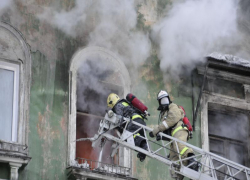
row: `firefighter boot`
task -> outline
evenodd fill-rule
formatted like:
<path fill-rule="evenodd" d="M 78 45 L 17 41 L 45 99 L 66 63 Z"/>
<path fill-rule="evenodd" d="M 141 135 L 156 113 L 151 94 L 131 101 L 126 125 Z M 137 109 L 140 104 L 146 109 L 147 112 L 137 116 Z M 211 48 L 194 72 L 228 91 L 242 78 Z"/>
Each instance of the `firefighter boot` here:
<path fill-rule="evenodd" d="M 137 154 L 137 156 L 140 160 L 142 162 L 145 160 L 146 156 L 146 155 L 140 152 Z M 145 150 L 148 150 L 147 143 L 144 141 L 142 142 L 140 147 Z"/>
<path fill-rule="evenodd" d="M 191 156 L 192 158 L 188 159 L 188 165 L 186 165 L 190 167 L 189 168 L 194 170 L 197 171 L 199 170 L 200 164 L 199 162 L 198 162 L 193 153 L 189 153 L 188 156 L 188 158 L 189 156 L 190 158 Z M 193 156 L 194 156 L 193 158 L 192 155 Z"/>

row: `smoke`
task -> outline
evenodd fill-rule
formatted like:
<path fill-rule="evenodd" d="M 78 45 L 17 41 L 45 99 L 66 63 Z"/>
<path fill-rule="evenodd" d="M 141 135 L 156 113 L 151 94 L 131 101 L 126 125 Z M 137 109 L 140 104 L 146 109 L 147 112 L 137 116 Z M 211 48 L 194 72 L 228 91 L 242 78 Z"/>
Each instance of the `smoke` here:
<path fill-rule="evenodd" d="M 243 114 L 234 112 L 234 109 L 229 109 L 225 112 L 222 113 L 216 110 L 224 108 L 219 106 L 218 106 L 215 111 L 208 111 L 208 125 L 209 141 L 210 151 L 224 157 L 224 158 L 228 159 L 245 166 L 247 165 L 247 159 L 246 157 L 248 145 L 249 129 L 249 118 L 247 114 Z M 237 175 L 237 179 L 244 179 L 243 173 Z M 219 175 L 223 177 L 225 175 L 221 174 Z"/>
<path fill-rule="evenodd" d="M 95 56 L 97 57 L 89 57 L 89 60 L 88 60 L 79 67 L 77 81 L 77 108 L 79 111 L 98 115 L 103 116 L 107 107 L 106 102 L 106 100 L 108 96 L 111 92 L 110 88 L 104 83 L 104 81 L 108 81 L 107 79 L 113 74 L 113 70 L 114 68 L 112 65 L 108 64 L 104 61 L 102 61 L 99 57 Z"/>
<path fill-rule="evenodd" d="M 11 6 L 12 4 L 13 6 L 13 0 L 1 0 L 0 3 L 0 16 L 2 16 Z"/>
<path fill-rule="evenodd" d="M 247 140 L 249 129 L 249 121 L 247 116 L 243 114 L 236 115 L 232 113 L 228 112 L 226 113 L 228 114 L 216 113 L 212 112 L 214 111 L 209 111 L 209 113 L 208 117 L 209 121 L 208 125 L 209 133 L 210 134 L 222 137 L 224 137 L 241 141 L 243 141 Z"/>
<path fill-rule="evenodd" d="M 160 67 L 163 72 L 167 72 L 177 77 L 181 72 L 183 67 L 190 70 L 194 67 L 196 62 L 202 61 L 201 57 L 203 57 L 215 51 L 225 53 L 231 49 L 239 37 L 237 35 L 238 31 L 237 26 L 237 10 L 238 0 L 229 0 L 225 1 L 221 0 L 190 0 L 174 4 L 167 16 L 154 26 L 153 29 L 152 38 L 158 43 L 160 48 L 158 55 L 161 61 L 160 63 Z"/>
<path fill-rule="evenodd" d="M 74 37 L 81 37 L 87 41 L 87 45 L 101 46 L 106 48 L 119 55 L 122 60 L 127 64 L 137 67 L 146 60 L 149 55 L 151 46 L 148 35 L 136 30 L 137 16 L 135 5 L 133 0 L 112 0 L 106 1 L 98 0 L 86 1 L 76 0 L 75 7 L 68 11 L 63 10 L 59 12 L 56 11 L 52 8 L 46 7 L 43 14 L 38 15 L 39 19 L 46 21 L 56 28 L 58 28 L 68 35 Z"/>

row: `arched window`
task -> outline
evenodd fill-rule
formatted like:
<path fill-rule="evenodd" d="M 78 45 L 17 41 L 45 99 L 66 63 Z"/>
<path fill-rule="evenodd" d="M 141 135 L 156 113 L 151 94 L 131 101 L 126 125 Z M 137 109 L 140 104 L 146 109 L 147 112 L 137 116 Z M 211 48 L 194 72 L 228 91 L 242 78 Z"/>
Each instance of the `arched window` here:
<path fill-rule="evenodd" d="M 9 163 L 11 167 L 12 176 L 18 176 L 18 167 L 22 166 L 22 164 L 27 164 L 31 158 L 28 155 L 28 137 L 27 126 L 29 118 L 29 99 L 30 91 L 31 69 L 31 61 L 30 50 L 21 34 L 10 25 L 0 21 L 0 92 L 0 115 L 0 132 L 0 162 Z"/>
<path fill-rule="evenodd" d="M 69 101 L 70 105 L 69 116 L 69 129 L 68 164 L 73 165 L 76 159 L 80 164 L 87 160 L 100 161 L 106 163 L 112 163 L 131 168 L 131 152 L 125 148 L 120 148 L 115 159 L 108 159 L 110 147 L 111 149 L 112 142 L 104 147 L 107 151 L 103 150 L 102 160 L 99 154 L 100 150 L 91 147 L 91 143 L 87 141 L 74 142 L 77 138 L 93 137 L 98 130 L 100 120 L 104 117 L 107 106 L 107 96 L 112 92 L 117 93 L 122 99 L 130 90 L 130 78 L 127 70 L 124 64 L 115 55 L 115 54 L 101 47 L 88 47 L 80 50 L 73 56 L 70 67 L 70 75 L 69 79 L 70 85 L 70 92 Z M 92 166 L 96 166 L 93 163 Z"/>

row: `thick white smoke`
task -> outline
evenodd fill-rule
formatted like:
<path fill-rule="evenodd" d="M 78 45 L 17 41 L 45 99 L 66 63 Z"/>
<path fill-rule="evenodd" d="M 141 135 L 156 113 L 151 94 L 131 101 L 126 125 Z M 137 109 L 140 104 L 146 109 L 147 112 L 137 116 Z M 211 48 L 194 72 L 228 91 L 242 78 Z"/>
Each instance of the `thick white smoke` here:
<path fill-rule="evenodd" d="M 181 72 L 183 65 L 191 69 L 198 60 L 214 51 L 218 51 L 222 53 L 231 53 L 226 51 L 236 42 L 237 36 L 237 12 L 238 0 L 189 0 L 180 2 L 182 3 L 174 4 L 166 17 L 160 22 L 153 27 L 153 39 L 159 43 L 160 49 L 158 54 L 161 61 L 160 63 L 160 67 L 163 72 L 168 72 L 174 75 L 178 76 Z"/>
<path fill-rule="evenodd" d="M 39 15 L 39 18 L 48 22 L 52 25 L 58 28 L 67 34 L 73 37 L 87 37 L 88 45 L 102 46 L 118 54 L 124 60 L 125 64 L 129 64 L 137 67 L 146 60 L 150 52 L 150 42 L 148 36 L 141 32 L 136 31 L 137 15 L 135 5 L 133 0 L 108 0 L 110 1 L 96 0 L 88 1 L 76 0 L 75 7 L 68 11 L 62 11 L 58 12 L 51 8 L 46 8 L 43 14 Z"/>
<path fill-rule="evenodd" d="M 13 3 L 13 0 L 1 0 L 0 3 L 0 16 L 4 13 L 10 8 Z"/>

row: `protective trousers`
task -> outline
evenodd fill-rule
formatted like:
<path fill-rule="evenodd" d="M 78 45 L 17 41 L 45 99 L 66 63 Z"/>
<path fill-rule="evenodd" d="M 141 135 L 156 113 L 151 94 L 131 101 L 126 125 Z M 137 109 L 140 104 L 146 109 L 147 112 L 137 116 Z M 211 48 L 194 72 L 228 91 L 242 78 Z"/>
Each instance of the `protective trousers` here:
<path fill-rule="evenodd" d="M 179 154 L 180 152 L 181 159 L 186 158 L 189 153 L 194 153 L 192 149 L 187 147 L 184 144 L 177 142 L 177 146 L 176 147 L 176 143 L 173 142 L 170 146 L 170 152 L 169 157 L 171 161 L 175 161 L 179 160 Z M 179 129 L 175 134 L 174 132 L 173 137 L 174 137 L 184 142 L 187 142 L 188 135 L 188 131 L 185 129 Z M 178 180 L 182 180 L 184 178 L 183 176 L 178 174 L 177 177 Z M 187 160 L 185 161 L 183 161 L 183 165 L 186 166 L 187 166 L 188 162 Z M 179 150 L 179 153 L 176 152 Z M 177 149 L 178 146 L 178 150 Z"/>
<path fill-rule="evenodd" d="M 138 136 L 140 136 L 145 137 L 143 129 L 140 130 L 133 136 L 134 138 L 135 145 L 141 147 L 141 146 L 143 143 L 144 141 L 145 143 L 145 139 L 144 139 Z M 134 132 L 140 128 L 141 127 L 134 124 L 131 122 L 130 122 L 127 127 L 127 130 L 130 132 Z M 134 118 L 133 121 L 139 123 L 143 125 L 147 125 L 146 124 L 143 119 L 138 117 L 139 118 Z"/>

